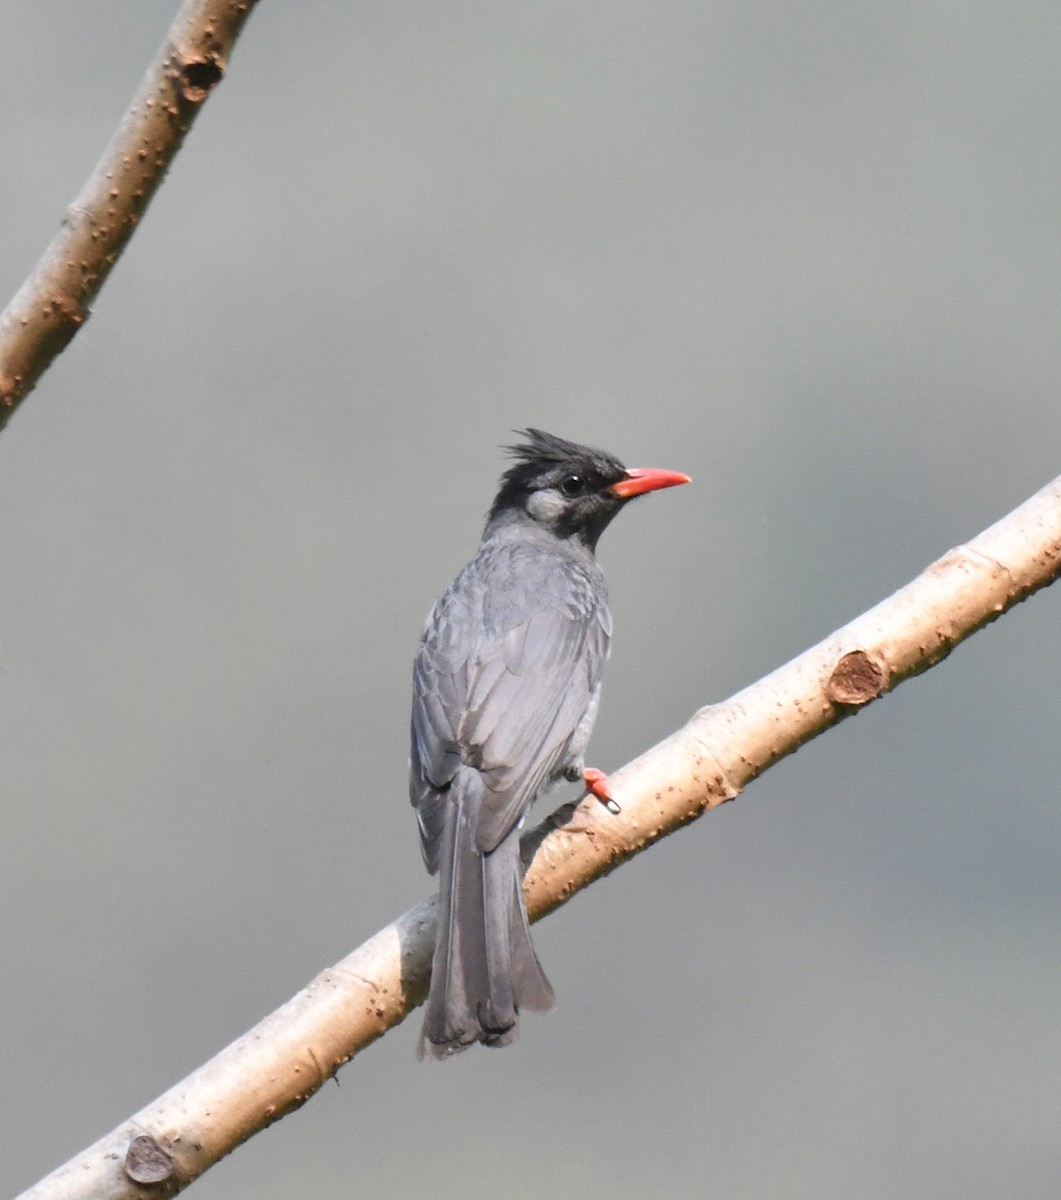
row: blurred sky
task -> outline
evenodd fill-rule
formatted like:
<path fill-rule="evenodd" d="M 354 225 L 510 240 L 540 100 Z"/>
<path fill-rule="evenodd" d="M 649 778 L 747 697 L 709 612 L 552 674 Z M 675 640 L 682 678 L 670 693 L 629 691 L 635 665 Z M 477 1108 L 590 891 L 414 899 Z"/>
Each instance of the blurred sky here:
<path fill-rule="evenodd" d="M 687 470 L 696 484 L 637 504 L 602 540 L 617 632 L 591 761 L 610 769 L 863 611 L 1056 476 L 1061 462 L 1061 88 L 1061 20 L 1053 4 L 707 0 L 263 4 L 87 326 L 0 436 L 0 962 L 0 1195 L 18 1192 L 152 1099 L 428 891 L 405 785 L 410 661 L 430 602 L 473 551 L 513 427 L 533 424 L 606 447 L 632 464 Z M 739 799 L 615 873 L 535 929 L 560 1007 L 526 1020 L 518 1046 L 426 1067 L 414 1061 L 418 1017 L 386 1036 L 297 1114 L 250 1142 L 194 1186 L 202 1200 L 362 1194 L 377 1196 L 661 1198 L 1056 1200 L 1061 1174 L 1061 811 L 1058 804 L 1059 593 L 1024 604 L 932 671 L 788 759 Z M 176 9 L 176 0 L 0 3 L 0 300 L 15 293 L 107 142 Z"/>

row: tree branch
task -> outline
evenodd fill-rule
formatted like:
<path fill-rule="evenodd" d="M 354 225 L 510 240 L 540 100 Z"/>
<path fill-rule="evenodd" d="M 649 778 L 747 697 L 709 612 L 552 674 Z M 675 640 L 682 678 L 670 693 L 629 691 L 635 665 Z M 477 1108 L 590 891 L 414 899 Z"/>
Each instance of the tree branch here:
<path fill-rule="evenodd" d="M 0 317 L 0 430 L 55 357 L 64 349 L 90 314 L 90 306 L 131 237 L 207 96 L 222 79 L 233 44 L 258 0 L 185 0 L 123 121 L 86 184 L 65 215 L 62 226 L 34 270 Z"/>
<path fill-rule="evenodd" d="M 895 686 L 941 661 L 958 643 L 1061 574 L 1061 477 L 965 546 L 950 551 L 901 590 L 825 640 L 723 704 L 702 708 L 683 728 L 609 778 L 623 812 L 613 817 L 593 797 L 560 809 L 524 839 L 524 853 L 533 858 L 524 883 L 530 914 L 536 920 L 647 846 L 733 797 L 769 766 Z M 341 1066 L 406 1016 L 425 997 L 435 932 L 434 897 L 404 914 L 169 1092 L 27 1192 L 20 1200 L 113 1200 L 144 1195 L 144 1184 L 173 1195 L 246 1139 L 305 1102 Z"/>

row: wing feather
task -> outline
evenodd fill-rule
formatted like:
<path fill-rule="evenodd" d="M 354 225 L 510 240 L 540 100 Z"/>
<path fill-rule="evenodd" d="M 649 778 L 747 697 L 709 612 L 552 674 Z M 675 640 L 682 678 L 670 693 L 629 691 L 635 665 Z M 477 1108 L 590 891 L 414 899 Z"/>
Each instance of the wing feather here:
<path fill-rule="evenodd" d="M 539 790 L 582 753 L 593 715 L 601 670 L 610 644 L 610 625 L 603 580 L 595 563 L 583 564 L 556 553 L 521 553 L 520 546 L 484 547 L 479 556 L 455 581 L 430 615 L 414 668 L 411 798 L 418 810 L 425 861 L 437 864 L 437 841 L 444 824 L 444 793 L 461 762 L 480 770 L 485 786 L 477 830 L 478 847 L 488 853 L 523 819 Z"/>

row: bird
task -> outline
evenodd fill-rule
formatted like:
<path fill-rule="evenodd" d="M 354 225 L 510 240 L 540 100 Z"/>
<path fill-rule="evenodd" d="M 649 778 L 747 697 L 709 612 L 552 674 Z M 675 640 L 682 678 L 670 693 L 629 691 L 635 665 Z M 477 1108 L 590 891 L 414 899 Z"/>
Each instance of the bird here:
<path fill-rule="evenodd" d="M 422 855 L 430 875 L 440 874 L 437 934 L 418 1057 L 442 1060 L 476 1043 L 502 1047 L 517 1038 L 520 1010 L 543 1011 L 554 1007 L 554 993 L 533 948 L 523 896 L 519 836 L 537 794 L 555 781 L 578 781 L 616 812 L 605 772 L 584 766 L 584 754 L 598 711 L 602 670 L 610 648 L 612 629 L 605 579 L 594 554 L 601 533 L 629 500 L 649 492 L 690 482 L 684 473 L 651 469 L 629 469 L 615 456 L 530 427 L 516 432 L 526 440 L 505 448 L 514 461 L 501 477 L 477 554 L 436 601 L 427 619 L 414 662 L 409 791 L 418 822 Z"/>

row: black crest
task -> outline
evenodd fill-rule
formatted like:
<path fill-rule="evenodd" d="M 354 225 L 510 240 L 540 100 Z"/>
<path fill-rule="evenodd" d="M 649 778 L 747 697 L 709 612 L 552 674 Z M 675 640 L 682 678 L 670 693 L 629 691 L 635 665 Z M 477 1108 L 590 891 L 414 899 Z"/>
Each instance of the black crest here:
<path fill-rule="evenodd" d="M 491 510 L 491 516 L 508 507 L 519 503 L 523 497 L 538 488 L 557 482 L 566 475 L 579 475 L 586 480 L 591 491 L 602 488 L 623 478 L 627 470 L 620 460 L 604 451 L 567 440 L 536 428 L 517 431 L 525 437 L 526 441 L 505 447 L 506 451 L 516 461 L 502 476 L 499 490 Z"/>

